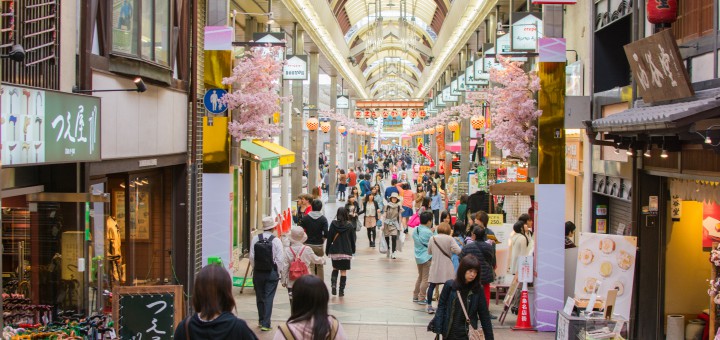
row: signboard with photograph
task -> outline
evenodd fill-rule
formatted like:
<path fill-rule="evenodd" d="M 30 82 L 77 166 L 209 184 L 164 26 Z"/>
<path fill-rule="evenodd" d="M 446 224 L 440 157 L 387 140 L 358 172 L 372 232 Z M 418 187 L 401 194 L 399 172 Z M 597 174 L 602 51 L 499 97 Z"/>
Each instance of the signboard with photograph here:
<path fill-rule="evenodd" d="M 629 320 L 634 278 L 637 243 L 637 237 L 614 235 L 609 235 L 590 233 L 581 233 L 579 237 L 578 252 L 578 259 L 574 294 L 576 299 L 590 299 L 595 286 L 599 286 L 597 293 L 599 299 L 603 299 L 607 296 L 607 292 L 612 289 L 618 290 L 615 308 L 615 312 L 624 318 Z"/>

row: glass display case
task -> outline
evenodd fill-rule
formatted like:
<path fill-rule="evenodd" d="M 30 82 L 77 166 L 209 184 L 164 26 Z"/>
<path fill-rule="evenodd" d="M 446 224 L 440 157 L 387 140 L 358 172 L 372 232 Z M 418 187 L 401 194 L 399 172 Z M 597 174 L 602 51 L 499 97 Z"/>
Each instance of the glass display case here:
<path fill-rule="evenodd" d="M 627 321 L 618 315 L 606 320 L 601 312 L 595 312 L 578 316 L 570 316 L 562 311 L 558 311 L 557 322 L 556 340 L 622 340 L 627 339 Z"/>

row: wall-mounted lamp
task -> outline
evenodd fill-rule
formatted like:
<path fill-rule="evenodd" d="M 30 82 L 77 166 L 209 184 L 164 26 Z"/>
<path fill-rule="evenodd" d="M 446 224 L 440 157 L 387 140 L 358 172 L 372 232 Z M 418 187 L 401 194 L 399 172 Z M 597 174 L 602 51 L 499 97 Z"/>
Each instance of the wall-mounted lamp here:
<path fill-rule="evenodd" d="M 93 89 L 89 90 L 84 90 L 78 89 L 76 85 L 72 89 L 72 93 L 81 93 L 104 92 L 109 92 L 128 91 L 132 91 L 140 93 L 145 92 L 147 88 L 143 81 L 140 77 L 136 77 L 134 81 L 136 88 L 132 89 L 105 89 L 97 90 Z"/>
<path fill-rule="evenodd" d="M 0 55 L 0 58 L 7 59 L 9 59 L 16 62 L 20 62 L 24 61 L 25 57 L 25 51 L 22 45 L 18 44 L 16 44 L 11 46 L 11 49 L 9 53 L 4 55 Z"/>

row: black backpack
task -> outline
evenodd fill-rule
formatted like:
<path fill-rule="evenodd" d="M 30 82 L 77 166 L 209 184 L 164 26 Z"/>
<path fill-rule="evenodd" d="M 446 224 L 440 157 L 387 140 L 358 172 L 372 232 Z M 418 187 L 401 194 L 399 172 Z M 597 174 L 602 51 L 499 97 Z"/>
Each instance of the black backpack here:
<path fill-rule="evenodd" d="M 257 271 L 269 272 L 277 269 L 273 261 L 273 251 L 272 242 L 275 236 L 273 235 L 266 239 L 260 233 L 258 242 L 254 246 L 254 270 Z"/>

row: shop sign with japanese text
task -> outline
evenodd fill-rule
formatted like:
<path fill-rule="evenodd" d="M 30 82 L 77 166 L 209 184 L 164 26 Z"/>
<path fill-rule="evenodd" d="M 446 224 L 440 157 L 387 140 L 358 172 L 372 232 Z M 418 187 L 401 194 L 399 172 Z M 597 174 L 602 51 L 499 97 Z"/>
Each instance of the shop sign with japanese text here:
<path fill-rule="evenodd" d="M 0 138 L 2 145 L 2 159 L 5 166 L 32 164 L 100 161 L 100 99 L 96 97 L 80 95 L 15 86 L 4 85 L 0 90 L 2 115 L 0 119 Z"/>

